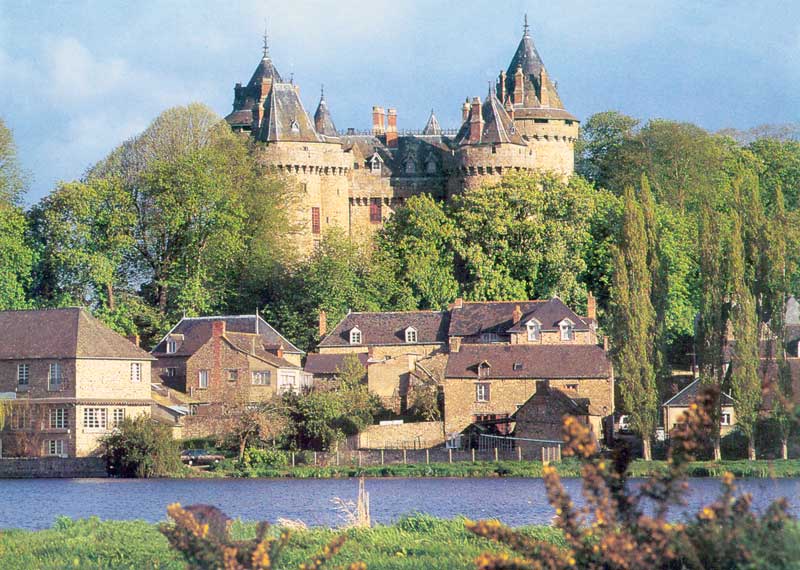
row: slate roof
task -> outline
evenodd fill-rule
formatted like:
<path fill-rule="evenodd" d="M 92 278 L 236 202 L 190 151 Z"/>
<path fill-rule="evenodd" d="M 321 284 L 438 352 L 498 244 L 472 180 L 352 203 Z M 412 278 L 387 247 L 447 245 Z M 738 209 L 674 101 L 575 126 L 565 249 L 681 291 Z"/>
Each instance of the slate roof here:
<path fill-rule="evenodd" d="M 366 167 L 366 161 L 377 153 L 383 162 L 382 175 L 394 177 L 410 175 L 406 171 L 405 165 L 409 160 L 413 160 L 415 164 L 415 171 L 412 176 L 439 176 L 443 174 L 446 162 L 451 150 L 448 140 L 444 136 L 428 135 L 421 137 L 410 135 L 398 136 L 397 147 L 389 148 L 377 137 L 370 135 L 343 135 L 339 138 L 345 151 L 353 152 L 353 160 Z M 426 168 L 429 161 L 435 161 L 437 168 L 435 173 L 428 173 Z"/>
<path fill-rule="evenodd" d="M 169 331 L 153 349 L 151 353 L 166 354 L 166 340 L 171 335 L 185 335 L 183 340 L 172 355 L 179 356 L 189 356 L 201 347 L 211 335 L 212 321 L 224 321 L 226 326 L 226 333 L 256 333 L 256 315 L 233 316 L 185 317 Z M 258 332 L 262 340 L 262 345 L 272 348 L 282 344 L 285 353 L 296 354 L 305 354 L 290 342 L 263 319 L 259 315 L 258 320 Z"/>
<path fill-rule="evenodd" d="M 17 359 L 60 359 L 79 358 L 153 360 L 152 356 L 103 324 L 92 316 L 84 308 L 75 307 L 59 309 L 11 311 L 0 311 L 0 360 Z"/>
<path fill-rule="evenodd" d="M 692 382 L 671 398 L 664 402 L 663 406 L 668 407 L 688 407 L 693 402 L 701 387 L 700 381 L 699 379 Z M 725 393 L 721 393 L 721 406 L 734 406 L 734 401 L 731 396 Z"/>
<path fill-rule="evenodd" d="M 544 117 L 538 110 L 548 108 L 561 110 L 564 116 L 559 118 L 576 118 L 562 110 L 565 108 L 559 97 L 555 86 L 549 76 L 545 73 L 545 84 L 543 88 L 548 93 L 548 107 L 543 107 L 536 94 L 539 89 L 540 74 L 545 67 L 529 33 L 526 29 L 506 72 L 506 90 L 508 94 L 513 93 L 516 70 L 521 67 L 523 74 L 523 104 L 515 108 L 515 118 L 517 114 L 517 109 L 524 109 L 528 111 L 521 116 Z"/>
<path fill-rule="evenodd" d="M 295 85 L 288 83 L 273 83 L 271 90 L 264 103 L 264 115 L 258 139 L 265 142 L 289 141 L 296 142 L 322 142 L 302 104 Z"/>
<path fill-rule="evenodd" d="M 435 115 L 433 110 L 431 110 L 431 113 L 422 133 L 424 135 L 441 135 L 442 131 L 441 127 L 438 120 Z"/>
<path fill-rule="evenodd" d="M 260 102 L 261 92 L 261 88 L 263 79 L 270 79 L 274 82 L 282 82 L 281 77 L 265 49 L 264 54 L 246 86 L 242 88 L 241 92 L 234 100 L 233 110 L 225 119 L 230 125 L 236 127 L 251 126 L 253 118 L 252 113 L 253 106 Z"/>
<path fill-rule="evenodd" d="M 338 134 L 329 110 L 323 93 L 321 96 L 319 103 L 314 116 L 314 123 L 317 133 L 329 137 L 337 137 Z"/>
<path fill-rule="evenodd" d="M 464 344 L 457 353 L 451 351 L 445 373 L 446 378 L 478 379 L 478 366 L 485 361 L 489 364 L 488 374 L 484 377 L 490 379 L 517 378 L 524 379 L 539 379 L 600 378 L 609 377 L 611 373 L 611 364 L 602 348 L 595 345 L 526 345 Z"/>
<path fill-rule="evenodd" d="M 473 144 L 504 144 L 502 143 L 525 145 L 523 138 L 517 131 L 513 121 L 493 91 L 490 91 L 481 108 L 483 126 L 479 140 L 471 140 L 470 135 L 470 124 L 474 112 L 472 108 L 455 139 L 456 144 L 460 145 Z"/>
<path fill-rule="evenodd" d="M 341 368 L 347 354 L 329 354 L 309 353 L 304 368 L 305 372 L 315 375 L 336 375 Z M 365 368 L 368 364 L 368 353 L 361 353 L 357 355 L 361 363 Z"/>
<path fill-rule="evenodd" d="M 350 346 L 350 331 L 356 326 L 362 333 L 362 345 L 405 345 L 405 330 L 410 326 L 417 330 L 417 344 L 427 344 L 446 343 L 449 319 L 447 311 L 405 311 L 403 312 L 352 312 L 339 322 L 333 330 L 319 343 L 320 347 L 340 346 L 345 345 Z"/>
<path fill-rule="evenodd" d="M 271 352 L 267 349 L 275 350 L 278 346 L 262 343 L 254 343 L 253 339 L 258 337 L 253 334 L 230 332 L 226 332 L 223 338 L 234 348 L 243 353 L 251 355 L 274 366 L 282 368 L 299 368 L 299 366 L 293 364 Z"/>
<path fill-rule="evenodd" d="M 464 302 L 462 308 L 453 308 L 451 314 L 449 336 L 471 336 L 486 332 L 496 332 L 501 334 L 512 332 L 522 332 L 525 328 L 525 323 L 532 318 L 536 318 L 541 324 L 541 331 L 552 331 L 559 330 L 558 322 L 566 318 L 574 322 L 574 330 L 579 331 L 589 330 L 588 319 L 581 318 L 558 298 L 555 297 L 549 300 L 480 302 Z M 517 327 L 513 325 L 512 315 L 516 306 L 520 306 L 522 317 Z"/>

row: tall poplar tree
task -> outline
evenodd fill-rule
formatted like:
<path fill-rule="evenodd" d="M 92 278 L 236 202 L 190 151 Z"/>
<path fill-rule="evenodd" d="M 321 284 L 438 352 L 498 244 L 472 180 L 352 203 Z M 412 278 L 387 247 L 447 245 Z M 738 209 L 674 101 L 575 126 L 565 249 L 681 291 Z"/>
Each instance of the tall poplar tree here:
<path fill-rule="evenodd" d="M 730 240 L 729 267 L 730 291 L 730 317 L 735 343 L 730 381 L 739 429 L 748 438 L 748 455 L 752 461 L 756 457 L 754 440 L 755 428 L 761 401 L 761 385 L 758 373 L 759 359 L 759 327 L 754 297 L 747 283 L 746 270 L 746 256 L 743 238 L 743 225 L 739 214 L 735 214 L 733 228 Z"/>
<path fill-rule="evenodd" d="M 613 251 L 614 274 L 611 291 L 611 319 L 614 344 L 613 351 L 620 383 L 621 393 L 626 410 L 630 417 L 632 429 L 642 437 L 644 459 L 651 460 L 651 441 L 657 421 L 657 392 L 652 358 L 654 349 L 653 336 L 655 314 L 651 301 L 652 284 L 648 262 L 647 239 L 643 212 L 632 187 L 626 187 L 624 194 L 624 210 L 620 238 Z"/>
<path fill-rule="evenodd" d="M 722 239 L 722 227 L 718 219 L 718 214 L 707 204 L 701 208 L 698 232 L 698 250 L 700 280 L 699 303 L 695 350 L 698 360 L 701 382 L 708 384 L 714 384 L 721 388 L 724 374 L 723 363 L 723 350 L 725 342 L 728 313 L 726 300 L 725 251 Z M 718 404 L 715 408 L 712 437 L 714 445 L 714 460 L 721 460 L 719 423 L 720 409 Z"/>

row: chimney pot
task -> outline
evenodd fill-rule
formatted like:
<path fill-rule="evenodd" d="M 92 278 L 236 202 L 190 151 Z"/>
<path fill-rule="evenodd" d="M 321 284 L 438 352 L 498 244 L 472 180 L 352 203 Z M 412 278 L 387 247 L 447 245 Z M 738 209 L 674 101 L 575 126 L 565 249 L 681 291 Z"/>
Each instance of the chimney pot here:
<path fill-rule="evenodd" d="M 463 308 L 463 297 L 459 297 L 454 301 L 453 306 L 454 309 L 459 309 Z"/>
<path fill-rule="evenodd" d="M 373 106 L 372 114 L 373 118 L 373 127 L 372 129 L 373 135 L 382 135 L 386 133 L 385 126 L 385 113 L 383 108 L 378 106 Z"/>
<path fill-rule="evenodd" d="M 514 325 L 515 325 L 519 323 L 522 317 L 522 313 L 520 305 L 516 305 L 512 313 L 512 321 Z"/>
<path fill-rule="evenodd" d="M 219 320 L 221 321 L 212 321 L 212 337 L 220 337 L 225 335 L 226 329 L 226 325 L 225 321 Z"/>
<path fill-rule="evenodd" d="M 386 141 L 386 145 L 390 147 L 396 147 L 397 145 L 398 134 L 397 129 L 397 112 L 395 108 L 389 108 L 387 116 Z"/>
<path fill-rule="evenodd" d="M 319 309 L 319 335 L 320 339 L 324 337 L 327 332 L 327 315 L 325 309 Z"/>

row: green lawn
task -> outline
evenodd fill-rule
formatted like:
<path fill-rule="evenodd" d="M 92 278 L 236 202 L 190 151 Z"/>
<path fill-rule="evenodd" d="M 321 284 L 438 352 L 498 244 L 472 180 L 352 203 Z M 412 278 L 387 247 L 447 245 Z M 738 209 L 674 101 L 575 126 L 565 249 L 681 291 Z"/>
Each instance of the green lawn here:
<path fill-rule="evenodd" d="M 52 529 L 36 532 L 16 530 L 0 532 L 0 569 L 5 570 L 120 569 L 131 570 L 182 569 L 183 565 L 154 525 L 139 521 L 112 521 L 59 519 Z M 466 531 L 461 519 L 443 520 L 424 515 L 408 516 L 392 526 L 378 526 L 371 529 L 352 529 L 347 531 L 348 540 L 331 568 L 359 560 L 366 562 L 370 570 L 395 570 L 430 569 L 453 570 L 474 568 L 473 560 L 482 551 L 499 549 L 492 543 L 478 538 Z M 338 531 L 325 529 L 295 532 L 282 568 L 294 568 L 324 546 Z M 549 527 L 540 526 L 523 529 L 532 535 L 561 544 L 562 538 L 559 531 Z M 233 531 L 240 538 L 254 535 L 254 525 L 236 523 Z"/>

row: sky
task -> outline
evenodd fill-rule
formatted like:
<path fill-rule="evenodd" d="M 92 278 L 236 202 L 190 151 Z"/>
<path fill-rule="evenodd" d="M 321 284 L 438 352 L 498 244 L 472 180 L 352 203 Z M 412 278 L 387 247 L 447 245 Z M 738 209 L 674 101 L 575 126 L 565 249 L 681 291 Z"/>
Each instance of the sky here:
<path fill-rule="evenodd" d="M 337 128 L 369 129 L 372 105 L 397 108 L 399 129 L 421 129 L 433 108 L 443 127 L 458 127 L 461 104 L 466 96 L 485 96 L 488 84 L 508 65 L 521 38 L 523 17 L 527 13 L 534 42 L 568 110 L 582 120 L 604 110 L 616 110 L 641 119 L 662 118 L 692 122 L 711 130 L 800 122 L 800 1 L 690 0 L 593 2 L 578 0 L 234 0 L 226 1 L 0 0 L 0 116 L 13 131 L 20 157 L 32 180 L 26 202 L 36 203 L 61 181 L 76 179 L 119 144 L 143 130 L 163 109 L 196 101 L 204 103 L 222 116 L 231 111 L 234 83 L 246 83 L 261 58 L 262 37 L 266 25 L 273 62 L 285 80 L 293 74 L 307 111 L 313 115 L 322 83 Z"/>

